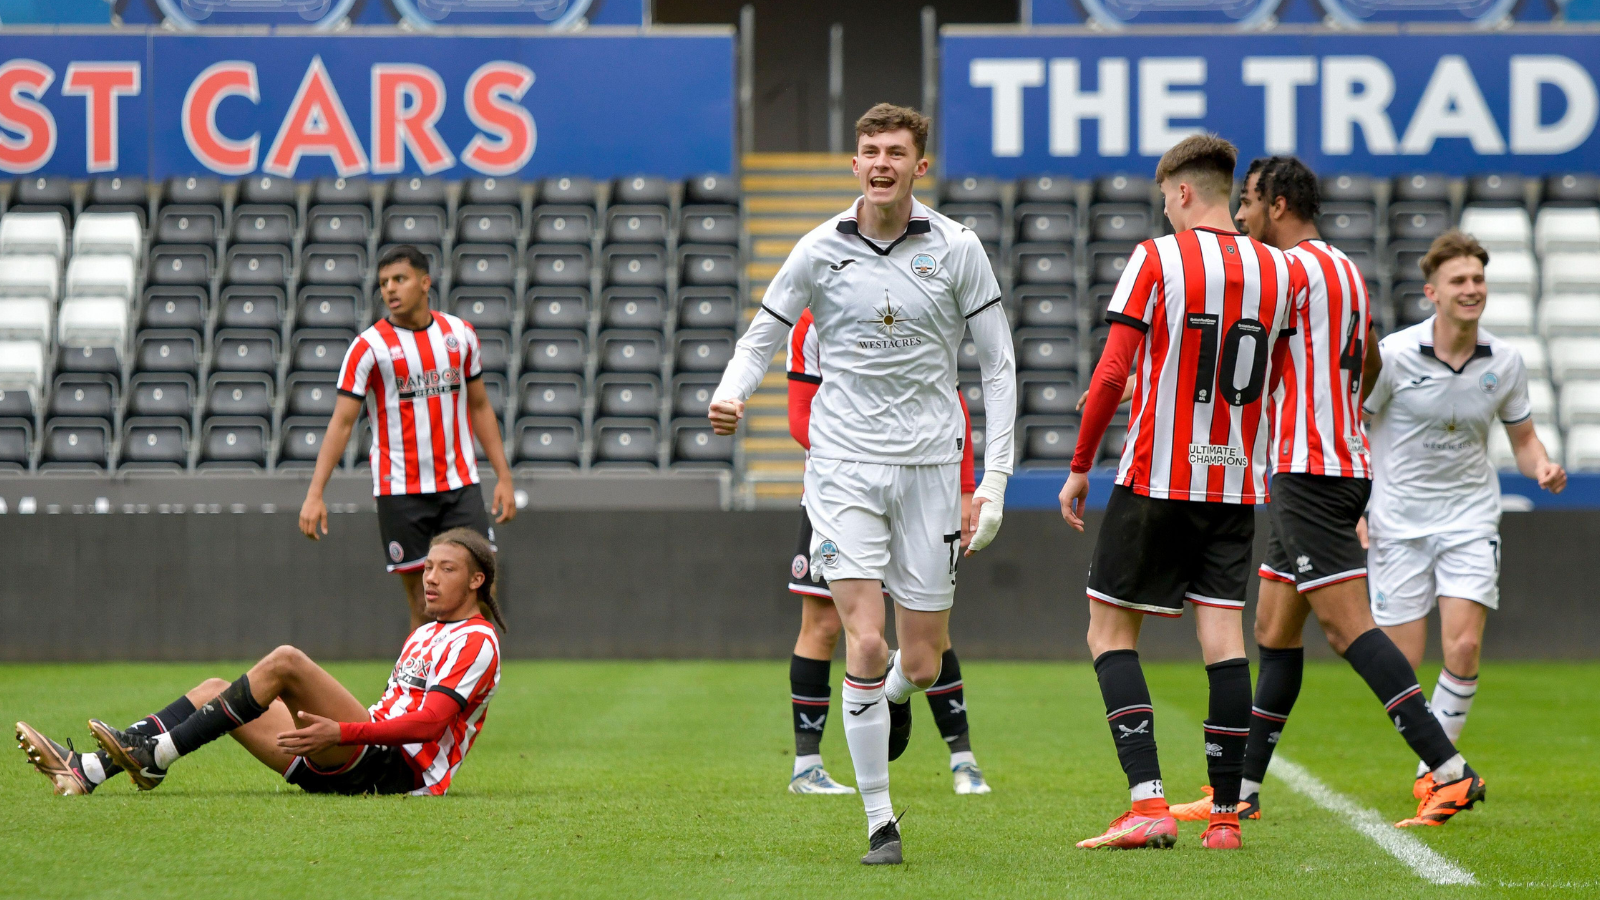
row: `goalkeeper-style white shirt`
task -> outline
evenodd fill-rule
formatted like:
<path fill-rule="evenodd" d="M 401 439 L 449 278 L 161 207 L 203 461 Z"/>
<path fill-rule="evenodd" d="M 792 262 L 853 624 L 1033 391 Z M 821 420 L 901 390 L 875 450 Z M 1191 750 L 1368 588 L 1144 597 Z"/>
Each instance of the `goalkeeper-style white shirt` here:
<path fill-rule="evenodd" d="M 857 203 L 807 234 L 797 244 L 762 298 L 760 310 L 741 339 L 714 398 L 746 400 L 763 378 L 772 354 L 807 307 L 812 310 L 818 342 L 821 385 L 813 402 L 809 434 L 813 458 L 902 465 L 958 464 L 963 456 L 964 420 L 957 397 L 957 351 L 969 327 L 978 351 L 986 411 L 987 469 L 1009 474 L 1012 468 L 1015 407 L 1015 365 L 1009 327 L 1000 304 L 1001 292 L 979 238 L 972 231 L 914 200 L 907 232 L 891 243 L 872 241 L 857 232 Z"/>

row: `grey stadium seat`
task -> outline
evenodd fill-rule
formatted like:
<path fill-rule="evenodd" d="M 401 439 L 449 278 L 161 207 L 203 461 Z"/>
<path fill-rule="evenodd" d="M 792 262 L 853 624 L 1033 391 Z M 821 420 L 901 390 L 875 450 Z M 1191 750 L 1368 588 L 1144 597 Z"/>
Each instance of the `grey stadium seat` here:
<path fill-rule="evenodd" d="M 1445 203 L 1449 203 L 1449 178 L 1441 174 L 1429 173 L 1415 173 L 1396 176 L 1393 180 L 1391 190 L 1391 202 L 1427 201 Z"/>
<path fill-rule="evenodd" d="M 1120 243 L 1093 244 L 1088 248 L 1089 258 L 1089 269 L 1091 281 L 1098 284 L 1114 284 L 1118 282 L 1136 245 Z"/>
<path fill-rule="evenodd" d="M 615 287 L 606 289 L 601 295 L 602 328 L 649 329 L 660 331 L 665 329 L 667 304 L 665 292 L 659 288 L 647 287 Z"/>
<path fill-rule="evenodd" d="M 1098 204 L 1090 209 L 1090 239 L 1096 241 L 1121 241 L 1138 242 L 1152 237 L 1152 215 L 1149 206 L 1134 204 Z"/>
<path fill-rule="evenodd" d="M 1000 182 L 993 178 L 977 176 L 960 176 L 945 179 L 941 184 L 942 203 L 985 203 L 998 204 L 1001 200 Z"/>
<path fill-rule="evenodd" d="M 490 176 L 470 179 L 462 185 L 461 203 L 465 207 L 480 205 L 502 205 L 521 208 L 523 181 L 513 176 Z"/>
<path fill-rule="evenodd" d="M 539 202 L 543 203 L 594 206 L 596 202 L 596 186 L 590 178 L 579 176 L 561 176 L 544 179 L 539 185 L 538 192 Z"/>
<path fill-rule="evenodd" d="M 730 176 L 721 174 L 709 173 L 686 179 L 684 186 L 684 204 L 737 204 L 740 199 L 739 184 Z"/>
<path fill-rule="evenodd" d="M 652 374 L 608 374 L 600 377 L 596 383 L 597 416 L 652 417 L 659 415 L 661 408 L 662 390 L 659 378 Z"/>
<path fill-rule="evenodd" d="M 157 329 L 172 328 L 200 331 L 205 327 L 209 306 L 207 289 L 199 286 L 166 286 L 152 285 L 146 289 L 141 304 L 139 327 L 145 329 Z"/>
<path fill-rule="evenodd" d="M 1017 328 L 1076 328 L 1078 324 L 1078 308 L 1072 288 L 1064 286 L 1057 287 L 1022 286 L 1016 290 Z"/>
<path fill-rule="evenodd" d="M 1483 205 L 1525 207 L 1528 182 L 1522 175 L 1507 173 L 1486 173 L 1473 176 L 1468 179 L 1466 199 L 1468 203 Z"/>
<path fill-rule="evenodd" d="M 1013 337 L 1017 348 L 1017 366 L 1019 370 L 1034 371 L 1078 371 L 1078 342 L 1077 329 L 1019 329 Z"/>
<path fill-rule="evenodd" d="M 283 285 L 287 279 L 290 262 L 290 249 L 281 245 L 235 245 L 228 249 L 224 266 L 224 284 Z"/>
<path fill-rule="evenodd" d="M 1019 415 L 1043 415 L 1062 416 L 1075 415 L 1077 400 L 1080 392 L 1076 375 L 1064 372 L 1034 372 L 1024 372 L 1019 378 Z"/>
<path fill-rule="evenodd" d="M 1132 203 L 1149 205 L 1155 186 L 1152 180 L 1146 177 L 1115 174 L 1095 179 L 1093 190 L 1093 195 L 1095 203 Z"/>
<path fill-rule="evenodd" d="M 445 211 L 442 207 L 395 206 L 384 209 L 383 217 L 382 240 L 386 243 L 425 245 L 442 244 L 446 228 Z"/>
<path fill-rule="evenodd" d="M 267 418 L 271 416 L 275 397 L 273 376 L 257 373 L 217 373 L 209 379 L 203 413 L 207 416 L 241 416 Z"/>
<path fill-rule="evenodd" d="M 456 247 L 452 254 L 453 285 L 470 286 L 498 286 L 511 287 L 515 281 L 517 266 L 517 252 L 513 245 L 467 244 Z"/>
<path fill-rule="evenodd" d="M 1034 204 L 1018 205 L 1015 213 L 1017 222 L 1016 242 L 1059 243 L 1072 243 L 1076 236 L 1076 208 L 1061 204 Z"/>
<path fill-rule="evenodd" d="M 1376 209 L 1369 203 L 1335 202 L 1323 204 L 1318 219 L 1319 231 L 1325 239 L 1338 245 L 1349 240 L 1370 241 L 1376 236 Z"/>
<path fill-rule="evenodd" d="M 97 345 L 99 346 L 76 346 L 59 348 L 56 363 L 57 372 L 79 372 L 115 374 L 119 377 L 122 371 L 122 361 L 118 346 Z"/>
<path fill-rule="evenodd" d="M 590 317 L 590 296 L 586 287 L 536 287 L 529 291 L 525 304 L 525 327 L 532 329 L 587 329 Z"/>
<path fill-rule="evenodd" d="M 468 206 L 460 209 L 457 214 L 455 240 L 461 244 L 476 243 L 513 245 L 517 242 L 521 229 L 521 215 L 519 210 L 513 207 L 487 206 Z"/>
<path fill-rule="evenodd" d="M 679 250 L 682 283 L 689 285 L 737 285 L 739 276 L 738 252 L 735 248 L 701 245 L 683 245 Z"/>
<path fill-rule="evenodd" d="M 666 286 L 666 247 L 644 244 L 615 244 L 605 248 L 602 254 L 602 265 L 605 276 L 605 283 L 612 285 L 639 286 Z"/>
<path fill-rule="evenodd" d="M 32 443 L 32 421 L 19 418 L 0 418 L 0 471 L 16 472 L 25 471 L 30 464 Z"/>
<path fill-rule="evenodd" d="M 278 363 L 279 336 L 277 332 L 257 329 L 243 330 L 229 330 L 218 331 L 214 339 L 214 349 L 212 363 L 213 370 L 219 371 L 276 373 Z"/>
<path fill-rule="evenodd" d="M 181 471 L 187 467 L 189 455 L 190 432 L 187 418 L 175 416 L 153 417 L 140 417 L 131 418 L 124 424 L 118 463 L 118 470 L 154 470 Z"/>
<path fill-rule="evenodd" d="M 675 419 L 671 424 L 672 463 L 674 467 L 710 467 L 725 468 L 733 463 L 733 437 L 716 435 L 711 425 L 703 419 Z"/>
<path fill-rule="evenodd" d="M 67 417 L 111 419 L 115 416 L 119 397 L 117 380 L 109 376 L 89 374 L 64 374 L 56 378 L 51 393 L 47 416 L 52 417 Z"/>
<path fill-rule="evenodd" d="M 127 393 L 129 398 L 127 412 L 128 416 L 148 416 L 155 417 L 170 416 L 187 417 L 191 415 L 196 395 L 195 378 L 189 374 L 145 373 L 133 375 Z"/>
<path fill-rule="evenodd" d="M 1022 417 L 1016 422 L 1022 456 L 1021 464 L 1023 468 L 1041 467 L 1064 468 L 1069 465 L 1076 446 L 1078 426 L 1075 418 L 1063 417 Z"/>
<path fill-rule="evenodd" d="M 709 411 L 709 404 L 720 379 L 720 375 L 713 373 L 687 373 L 674 377 L 671 389 L 673 401 L 672 416 L 705 419 Z"/>
<path fill-rule="evenodd" d="M 91 180 L 85 199 L 85 212 L 131 212 L 138 216 L 141 227 L 148 223 L 149 199 L 147 184 L 144 179 L 136 176 L 112 175 L 99 177 Z"/>
<path fill-rule="evenodd" d="M 484 331 L 478 333 L 483 372 L 505 374 L 509 368 L 511 348 L 511 337 L 509 333 L 497 331 Z"/>
<path fill-rule="evenodd" d="M 1393 203 L 1389 208 L 1390 240 L 1408 240 L 1431 241 L 1448 230 L 1451 224 L 1449 206 L 1443 203 L 1425 202 Z"/>
<path fill-rule="evenodd" d="M 984 398 L 980 381 L 963 381 L 958 384 L 958 392 L 966 404 L 969 416 L 981 418 L 984 414 Z"/>
<path fill-rule="evenodd" d="M 517 421 L 513 459 L 518 467 L 555 468 L 575 468 L 579 465 L 582 440 L 582 422 L 571 418 L 531 418 Z"/>
<path fill-rule="evenodd" d="M 537 285 L 572 286 L 586 287 L 590 286 L 590 271 L 591 261 L 589 249 L 584 245 L 535 245 L 529 249 L 527 264 L 530 283 Z"/>
<path fill-rule="evenodd" d="M 674 340 L 675 372 L 720 372 L 725 369 L 733 354 L 735 339 L 732 332 L 715 330 L 684 330 L 676 333 Z"/>
<path fill-rule="evenodd" d="M 1038 203 L 1059 204 L 1076 204 L 1077 184 L 1071 177 L 1043 175 L 1019 180 L 1016 189 L 1016 199 L 1018 204 Z"/>
<path fill-rule="evenodd" d="M 250 205 L 234 208 L 229 240 L 242 243 L 254 243 L 289 244 L 293 241 L 295 229 L 295 214 L 292 207 L 282 206 Z"/>
<path fill-rule="evenodd" d="M 617 179 L 611 186 L 610 205 L 653 205 L 666 206 L 671 202 L 671 185 L 663 178 L 645 175 L 634 175 Z"/>
<path fill-rule="evenodd" d="M 335 373 L 339 371 L 344 357 L 356 336 L 354 332 L 330 329 L 305 329 L 294 333 L 291 340 L 290 369 L 297 372 L 322 372 Z"/>
<path fill-rule="evenodd" d="M 328 284 L 361 285 L 367 272 L 366 247 L 358 245 L 318 245 L 306 246 L 301 253 L 299 272 L 300 281 L 307 284 Z M 230 249 L 230 259 L 233 253 Z"/>
<path fill-rule="evenodd" d="M 336 376 L 325 373 L 303 372 L 289 375 L 285 384 L 286 414 L 292 416 L 302 416 L 321 417 L 324 421 L 333 413 L 338 395 Z"/>
<path fill-rule="evenodd" d="M 147 279 L 151 284 L 209 286 L 215 262 L 215 253 L 212 247 L 200 245 L 167 245 L 152 248 L 147 269 Z"/>
<path fill-rule="evenodd" d="M 217 328 L 279 328 L 288 310 L 284 289 L 280 284 L 266 285 L 234 285 L 223 289 L 219 303 Z"/>
<path fill-rule="evenodd" d="M 242 204 L 255 204 L 294 207 L 297 203 L 298 188 L 293 180 L 261 174 L 241 179 L 238 183 L 237 203 Z"/>
<path fill-rule="evenodd" d="M 371 189 L 368 181 L 364 178 L 324 177 L 317 180 L 312 187 L 311 205 L 338 204 L 371 205 Z"/>
<path fill-rule="evenodd" d="M 740 236 L 739 214 L 736 207 L 722 206 L 697 205 L 683 207 L 680 216 L 679 241 L 683 243 L 728 244 L 737 244 Z"/>
<path fill-rule="evenodd" d="M 220 207 L 223 202 L 221 181 L 214 176 L 190 176 L 174 176 L 165 183 L 163 191 L 163 203 L 174 204 L 200 204 Z"/>
<path fill-rule="evenodd" d="M 202 427 L 200 466 L 201 470 L 230 469 L 260 470 L 266 467 L 269 424 L 262 420 L 247 418 L 218 417 L 205 420 Z"/>
<path fill-rule="evenodd" d="M 573 243 L 587 245 L 593 236 L 595 225 L 595 213 L 592 207 L 553 205 L 534 208 L 533 215 L 532 241 L 541 244 L 562 244 Z"/>
<path fill-rule="evenodd" d="M 992 204 L 945 204 L 939 211 L 956 222 L 973 231 L 983 243 L 999 243 L 1002 235 L 1001 215 L 999 207 Z"/>
<path fill-rule="evenodd" d="M 1542 193 L 1544 205 L 1593 205 L 1600 202 L 1600 177 L 1592 173 L 1569 173 L 1548 176 L 1545 180 Z"/>
<path fill-rule="evenodd" d="M 297 293 L 298 308 L 295 320 L 295 328 L 340 328 L 358 332 L 366 323 L 366 309 L 360 289 L 353 286 L 316 285 L 302 287 Z"/>
<path fill-rule="evenodd" d="M 34 174 L 20 179 L 16 182 L 7 211 L 19 211 L 36 212 L 53 211 L 61 213 L 67 223 L 71 224 L 74 202 L 70 180 L 63 176 Z"/>
<path fill-rule="evenodd" d="M 581 417 L 583 409 L 585 393 L 582 375 L 543 373 L 522 375 L 519 384 L 518 393 L 520 400 L 518 407 L 518 416 L 549 417 Z"/>
<path fill-rule="evenodd" d="M 412 175 L 395 179 L 389 182 L 387 197 L 389 203 L 398 205 L 402 204 L 444 207 L 448 199 L 446 184 L 441 178 Z"/>
<path fill-rule="evenodd" d="M 614 330 L 602 332 L 599 336 L 599 367 L 602 372 L 655 373 L 661 371 L 663 335 L 658 332 L 633 330 Z"/>
<path fill-rule="evenodd" d="M 451 312 L 465 320 L 477 330 L 511 331 L 514 323 L 514 298 L 509 287 L 469 287 L 452 288 L 448 307 Z"/>
<path fill-rule="evenodd" d="M 633 418 L 603 418 L 596 421 L 594 427 L 594 461 L 597 466 L 626 467 L 656 467 L 659 459 L 659 424 L 655 419 Z"/>
<path fill-rule="evenodd" d="M 587 337 L 583 332 L 563 330 L 532 330 L 524 332 L 524 370 L 540 372 L 564 372 L 583 373 L 587 360 Z"/>
<path fill-rule="evenodd" d="M 321 449 L 328 421 L 326 417 L 312 418 L 294 418 L 285 418 L 282 424 L 282 434 L 277 463 L 279 468 L 314 468 Z"/>
<path fill-rule="evenodd" d="M 1376 198 L 1377 180 L 1370 175 L 1360 174 L 1340 174 L 1320 180 L 1319 192 L 1324 202 L 1349 202 L 1374 203 Z"/>
<path fill-rule="evenodd" d="M 315 207 L 308 213 L 306 239 L 307 243 L 322 243 L 326 244 L 347 243 L 366 245 L 371 231 L 372 214 L 369 207 L 344 204 Z"/>
<path fill-rule="evenodd" d="M 679 289 L 677 296 L 677 327 L 688 329 L 733 329 L 737 327 L 739 302 L 736 289 L 725 286 L 691 286 Z"/>
<path fill-rule="evenodd" d="M 47 421 L 42 441 L 41 470 L 103 470 L 107 467 L 111 441 L 110 423 L 103 419 L 58 418 Z"/>
<path fill-rule="evenodd" d="M 155 230 L 154 242 L 166 244 L 214 244 L 222 231 L 222 213 L 219 207 L 169 206 L 161 209 Z"/>
<path fill-rule="evenodd" d="M 1058 245 L 1043 245 L 1019 244 L 1013 247 L 1012 264 L 1016 282 L 1020 284 L 1052 284 L 1065 285 L 1074 284 L 1076 279 L 1073 262 L 1073 252 Z"/>
<path fill-rule="evenodd" d="M 143 373 L 185 373 L 192 376 L 198 374 L 200 365 L 202 341 L 201 332 L 194 330 L 160 329 L 139 332 L 136 338 L 136 345 L 134 353 L 134 370 Z"/>
<path fill-rule="evenodd" d="M 664 244 L 666 240 L 668 211 L 665 206 L 612 206 L 607 210 L 605 240 L 609 243 L 631 243 Z"/>

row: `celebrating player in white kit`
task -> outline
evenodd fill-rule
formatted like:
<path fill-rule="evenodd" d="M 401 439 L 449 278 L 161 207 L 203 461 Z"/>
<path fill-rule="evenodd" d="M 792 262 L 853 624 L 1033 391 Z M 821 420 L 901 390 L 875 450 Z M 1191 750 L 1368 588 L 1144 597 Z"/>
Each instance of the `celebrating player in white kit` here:
<path fill-rule="evenodd" d="M 821 349 L 821 385 L 813 401 L 804 494 L 813 527 L 810 568 L 827 579 L 846 632 L 845 731 L 868 821 L 869 850 L 863 864 L 899 864 L 903 854 L 888 789 L 891 706 L 936 683 L 945 646 L 961 538 L 960 467 L 965 432 L 956 387 L 956 352 L 968 328 L 978 349 L 987 419 L 986 473 L 972 500 L 977 524 L 968 555 L 989 544 L 1000 526 L 1005 484 L 1011 470 L 1016 367 L 999 287 L 976 234 L 914 200 L 911 187 L 929 168 L 924 155 L 929 119 L 914 110 L 879 103 L 856 122 L 857 152 L 853 164 L 864 196 L 800 240 L 769 287 L 714 396 L 709 417 L 719 434 L 732 434 L 774 351 L 806 308 L 811 308 Z M 891 661 L 885 641 L 885 593 L 895 601 L 898 650 Z M 907 736 L 909 716 L 895 726 L 897 744 Z"/>
<path fill-rule="evenodd" d="M 1524 362 L 1516 349 L 1478 327 L 1487 295 L 1484 272 L 1490 254 L 1471 236 L 1453 230 L 1437 238 L 1421 262 L 1427 298 L 1435 304 L 1436 315 L 1380 341 L 1383 370 L 1363 408 L 1370 417 L 1374 480 L 1370 509 L 1368 562 L 1373 617 L 1416 666 L 1421 662 L 1427 639 L 1425 618 L 1436 602 L 1440 609 L 1444 665 L 1432 698 L 1432 710 L 1452 742 L 1458 739 L 1476 691 L 1481 642 L 1488 611 L 1498 607 L 1500 497 L 1497 476 L 1487 454 L 1488 437 L 1497 420 L 1507 430 L 1519 470 L 1553 494 L 1565 489 L 1566 473 L 1551 460 L 1534 430 Z M 1417 818 L 1430 818 L 1429 800 L 1446 789 L 1421 767 L 1413 791 L 1424 802 Z M 1450 812 L 1442 797 L 1434 816 Z"/>

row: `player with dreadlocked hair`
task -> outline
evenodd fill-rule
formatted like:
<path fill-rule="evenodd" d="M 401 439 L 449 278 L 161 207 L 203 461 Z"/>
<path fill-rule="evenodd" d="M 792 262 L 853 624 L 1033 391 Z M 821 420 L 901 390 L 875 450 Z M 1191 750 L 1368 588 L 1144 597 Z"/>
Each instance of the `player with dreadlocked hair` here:
<path fill-rule="evenodd" d="M 408 636 L 380 701 L 367 709 L 340 683 L 297 648 L 281 645 L 233 682 L 209 678 L 158 713 L 121 732 L 91 718 L 89 728 L 102 750 L 84 755 L 58 744 L 24 722 L 17 722 L 17 739 L 36 769 L 53 782 L 56 794 L 85 795 L 124 769 L 140 790 L 157 788 L 176 761 L 227 733 L 289 782 L 311 793 L 360 794 L 406 793 L 443 795 L 483 725 L 487 706 L 498 684 L 500 655 L 496 627 L 505 628 L 495 593 L 496 558 L 486 538 L 469 528 L 453 528 L 432 538 L 422 577 L 428 622 Z"/>

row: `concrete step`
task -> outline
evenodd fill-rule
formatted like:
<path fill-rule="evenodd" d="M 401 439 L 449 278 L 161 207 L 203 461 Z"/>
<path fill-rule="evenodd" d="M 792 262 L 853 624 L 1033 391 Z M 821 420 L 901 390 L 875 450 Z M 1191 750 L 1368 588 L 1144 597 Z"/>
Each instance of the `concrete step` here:
<path fill-rule="evenodd" d="M 852 154 L 800 153 L 750 153 L 742 156 L 742 166 L 745 171 L 819 171 L 848 172 L 851 166 Z"/>
<path fill-rule="evenodd" d="M 742 179 L 742 188 L 748 194 L 776 193 L 791 194 L 821 194 L 838 195 L 859 193 L 859 180 L 847 171 L 843 173 L 789 174 L 745 174 Z"/>
<path fill-rule="evenodd" d="M 763 238 L 752 241 L 752 248 L 753 256 L 763 261 L 774 259 L 785 260 L 798 242 L 794 238 Z"/>
<path fill-rule="evenodd" d="M 834 215 L 844 210 L 854 197 L 846 198 L 841 195 L 796 196 L 775 196 L 765 195 L 747 196 L 745 203 L 747 212 L 752 216 L 767 214 L 778 214 L 782 215 L 812 213 L 826 217 Z"/>

